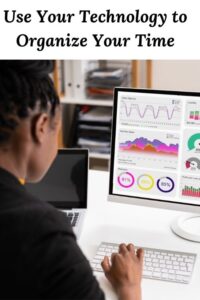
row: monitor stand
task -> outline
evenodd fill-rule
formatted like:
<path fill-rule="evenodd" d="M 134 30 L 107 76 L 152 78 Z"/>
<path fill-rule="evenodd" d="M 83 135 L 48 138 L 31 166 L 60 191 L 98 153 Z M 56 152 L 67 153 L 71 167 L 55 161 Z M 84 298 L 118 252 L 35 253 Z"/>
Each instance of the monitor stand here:
<path fill-rule="evenodd" d="M 192 214 L 185 216 L 181 216 L 174 221 L 171 225 L 171 228 L 174 233 L 183 238 L 188 240 L 196 242 L 200 242 L 200 215 Z"/>

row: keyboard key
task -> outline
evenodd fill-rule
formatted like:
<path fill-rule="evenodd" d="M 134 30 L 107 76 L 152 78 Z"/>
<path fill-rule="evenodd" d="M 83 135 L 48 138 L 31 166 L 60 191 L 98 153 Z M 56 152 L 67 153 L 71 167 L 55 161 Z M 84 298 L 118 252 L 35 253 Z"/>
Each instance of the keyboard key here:
<path fill-rule="evenodd" d="M 179 262 L 183 262 L 185 260 L 181 257 L 180 257 L 176 260 Z"/>
<path fill-rule="evenodd" d="M 147 276 L 151 277 L 152 275 L 152 271 L 144 270 L 143 272 L 143 276 Z"/>
<path fill-rule="evenodd" d="M 106 248 L 102 247 L 103 248 L 99 248 L 99 251 L 105 251 Z"/>
<path fill-rule="evenodd" d="M 166 273 L 161 273 L 161 278 L 164 279 L 168 279 L 169 275 Z"/>
<path fill-rule="evenodd" d="M 185 262 L 188 263 L 193 263 L 193 259 L 185 259 Z"/>
<path fill-rule="evenodd" d="M 102 260 L 103 260 L 104 256 L 97 255 L 96 254 L 95 259 Z"/>
<path fill-rule="evenodd" d="M 154 271 L 157 272 L 161 272 L 161 269 L 159 268 L 155 268 Z"/>
<path fill-rule="evenodd" d="M 169 269 L 173 269 L 172 265 L 166 265 L 166 268 Z"/>
<path fill-rule="evenodd" d="M 153 277 L 158 278 L 162 277 L 161 276 L 161 273 L 159 272 L 153 272 L 152 276 L 153 274 Z"/>
<path fill-rule="evenodd" d="M 169 274 L 169 277 L 168 278 L 172 280 L 175 280 L 176 277 L 174 273 L 174 276 L 173 274 Z"/>
<path fill-rule="evenodd" d="M 101 251 L 99 251 L 98 254 L 104 256 L 106 255 L 106 253 Z"/>
<path fill-rule="evenodd" d="M 151 262 L 152 261 L 151 258 L 145 258 L 146 263 L 147 262 Z"/>
<path fill-rule="evenodd" d="M 166 262 L 164 261 L 166 260 L 161 259 L 160 262 L 161 264 Z"/>
<path fill-rule="evenodd" d="M 176 271 L 176 273 L 177 275 L 188 276 L 190 275 L 190 272 L 182 271 Z"/>
<path fill-rule="evenodd" d="M 164 273 L 168 273 L 168 269 L 161 269 L 161 272 Z"/>
<path fill-rule="evenodd" d="M 176 261 L 177 259 L 177 257 L 171 257 L 172 262 L 173 261 Z"/>
<path fill-rule="evenodd" d="M 192 271 L 193 267 L 193 265 L 191 264 L 187 264 L 187 269 L 190 273 Z"/>
<path fill-rule="evenodd" d="M 153 263 L 153 267 L 159 267 L 159 264 L 157 263 Z"/>

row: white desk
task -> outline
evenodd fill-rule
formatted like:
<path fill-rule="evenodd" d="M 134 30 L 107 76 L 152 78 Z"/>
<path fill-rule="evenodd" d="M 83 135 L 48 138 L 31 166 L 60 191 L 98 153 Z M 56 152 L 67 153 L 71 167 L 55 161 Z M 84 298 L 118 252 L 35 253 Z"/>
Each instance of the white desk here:
<path fill-rule="evenodd" d="M 93 258 L 97 248 L 101 241 L 133 243 L 140 246 L 153 247 L 157 248 L 199 253 L 196 263 L 192 279 L 189 285 L 171 283 L 147 279 L 143 279 L 142 283 L 143 295 L 143 300 L 200 300 L 200 244 L 184 240 L 173 234 L 170 228 L 170 224 L 172 220 L 182 213 L 173 211 L 142 207 L 131 205 L 108 202 L 107 200 L 109 177 L 107 172 L 89 171 L 89 196 L 88 211 L 79 243 L 83 251 L 89 260 Z M 106 299 L 116 299 L 116 296 L 104 275 L 100 273 L 95 273 L 98 279 L 100 284 L 106 295 Z"/>

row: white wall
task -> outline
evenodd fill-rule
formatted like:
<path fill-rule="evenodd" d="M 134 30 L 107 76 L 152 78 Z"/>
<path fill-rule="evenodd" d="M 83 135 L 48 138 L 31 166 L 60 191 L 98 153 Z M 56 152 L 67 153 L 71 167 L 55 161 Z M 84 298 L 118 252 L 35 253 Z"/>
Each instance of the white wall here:
<path fill-rule="evenodd" d="M 181 61 L 175 60 L 152 60 L 152 88 L 157 89 L 168 89 L 175 90 L 192 91 L 196 91 L 200 92 L 200 60 L 179 60 Z"/>

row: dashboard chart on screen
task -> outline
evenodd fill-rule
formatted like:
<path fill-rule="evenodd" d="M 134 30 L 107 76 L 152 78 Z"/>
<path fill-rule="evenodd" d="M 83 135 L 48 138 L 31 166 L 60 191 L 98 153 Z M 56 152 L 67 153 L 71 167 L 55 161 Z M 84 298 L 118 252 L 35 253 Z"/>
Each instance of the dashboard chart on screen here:
<path fill-rule="evenodd" d="M 143 127 L 148 126 L 155 128 L 166 128 L 173 129 L 180 128 L 180 124 L 182 107 L 180 100 L 158 99 L 151 97 L 148 99 L 148 103 L 145 99 L 139 99 L 128 96 L 126 96 L 121 100 L 120 107 L 120 123 L 126 125 L 130 125 Z"/>
<path fill-rule="evenodd" d="M 116 118 L 113 131 L 114 140 L 113 149 L 113 175 L 112 190 L 113 194 L 166 201 L 171 201 L 181 203 L 195 204 L 200 205 L 200 100 L 200 96 L 198 97 L 193 95 L 173 93 L 157 93 L 139 92 L 128 89 L 124 89 L 115 92 L 115 112 Z"/>

